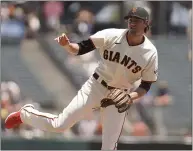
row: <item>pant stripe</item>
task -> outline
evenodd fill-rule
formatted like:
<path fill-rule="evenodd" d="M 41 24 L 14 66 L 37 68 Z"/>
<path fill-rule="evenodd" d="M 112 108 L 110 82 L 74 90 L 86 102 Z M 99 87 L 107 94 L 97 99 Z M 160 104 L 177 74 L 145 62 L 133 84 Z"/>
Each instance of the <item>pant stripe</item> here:
<path fill-rule="evenodd" d="M 121 131 L 118 138 L 116 143 L 115 144 L 114 150 L 118 149 L 117 148 L 117 145 L 122 132 L 125 121 L 126 117 L 126 112 L 125 115 L 124 120 L 122 126 Z"/>
<path fill-rule="evenodd" d="M 23 109 L 24 110 L 27 112 L 32 114 L 38 116 L 46 118 L 53 120 L 56 118 L 58 117 L 50 117 L 47 115 L 40 114 L 28 111 L 29 110 Z"/>

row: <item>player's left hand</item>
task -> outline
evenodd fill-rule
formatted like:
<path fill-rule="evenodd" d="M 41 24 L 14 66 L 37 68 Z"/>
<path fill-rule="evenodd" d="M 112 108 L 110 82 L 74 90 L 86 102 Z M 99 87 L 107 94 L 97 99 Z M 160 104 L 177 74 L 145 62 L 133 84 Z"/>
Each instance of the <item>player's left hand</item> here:
<path fill-rule="evenodd" d="M 105 108 L 111 105 L 115 105 L 115 106 L 118 110 L 119 114 L 120 113 L 124 112 L 129 109 L 133 102 L 128 94 L 124 90 L 118 89 L 115 89 L 111 90 L 109 94 L 108 93 L 107 97 L 101 100 L 101 107 Z"/>
<path fill-rule="evenodd" d="M 62 34 L 62 35 L 54 39 L 56 41 L 62 46 L 65 46 L 70 44 L 70 43 L 69 39 L 65 33 Z"/>

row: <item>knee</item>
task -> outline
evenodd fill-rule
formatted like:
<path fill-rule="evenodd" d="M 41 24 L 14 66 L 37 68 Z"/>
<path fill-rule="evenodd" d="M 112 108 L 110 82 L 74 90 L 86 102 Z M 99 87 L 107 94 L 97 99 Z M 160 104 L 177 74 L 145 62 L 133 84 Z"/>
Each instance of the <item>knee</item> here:
<path fill-rule="evenodd" d="M 68 123 L 67 119 L 62 116 L 58 115 L 60 116 L 53 118 L 51 121 L 52 125 L 52 129 L 53 128 L 55 132 L 64 132 L 64 131 L 69 129 L 71 126 L 70 124 L 72 123 Z"/>
<path fill-rule="evenodd" d="M 63 125 L 61 120 L 59 119 L 59 115 L 58 117 L 52 118 L 51 120 L 52 130 L 53 128 L 55 132 L 63 132 L 65 129 Z"/>

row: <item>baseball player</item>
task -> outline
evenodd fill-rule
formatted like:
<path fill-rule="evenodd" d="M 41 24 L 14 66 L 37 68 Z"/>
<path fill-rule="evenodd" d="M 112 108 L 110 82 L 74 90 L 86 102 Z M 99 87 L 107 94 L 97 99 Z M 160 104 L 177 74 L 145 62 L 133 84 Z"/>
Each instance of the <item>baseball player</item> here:
<path fill-rule="evenodd" d="M 102 150 L 106 150 L 108 149 L 113 150 L 117 149 L 117 143 L 120 136 L 126 113 L 126 112 L 135 101 L 146 94 L 150 88 L 152 83 L 157 80 L 158 60 L 157 51 L 155 47 L 145 35 L 149 28 L 149 15 L 145 9 L 140 7 L 131 9 L 124 19 L 128 22 L 128 29 L 106 29 L 98 32 L 93 35 L 87 40 L 82 41 L 79 43 L 71 43 L 66 35 L 63 34 L 55 39 L 66 51 L 77 56 L 85 54 L 96 49 L 100 52 L 101 59 L 98 66 L 92 76 L 87 80 L 67 107 L 59 115 L 55 115 L 41 112 L 35 109 L 33 105 L 27 104 L 18 111 L 13 113 L 8 116 L 5 122 L 5 126 L 9 129 L 22 123 L 27 124 L 31 126 L 45 131 L 56 132 L 62 132 L 71 127 L 77 122 L 84 118 L 85 115 L 90 114 L 94 108 L 100 107 L 102 110 L 102 119 L 103 123 L 102 138 Z M 131 92 L 132 84 L 141 79 L 141 82 L 139 86 L 136 90 Z"/>

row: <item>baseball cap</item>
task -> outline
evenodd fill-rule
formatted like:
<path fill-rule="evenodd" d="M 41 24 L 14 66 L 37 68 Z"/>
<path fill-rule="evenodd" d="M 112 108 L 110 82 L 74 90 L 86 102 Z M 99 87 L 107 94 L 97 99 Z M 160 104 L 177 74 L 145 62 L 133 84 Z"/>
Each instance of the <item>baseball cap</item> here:
<path fill-rule="evenodd" d="M 144 8 L 140 7 L 133 7 L 129 12 L 127 16 L 124 17 L 125 20 L 127 20 L 131 17 L 137 17 L 144 20 L 149 20 L 149 14 L 148 13 Z"/>

